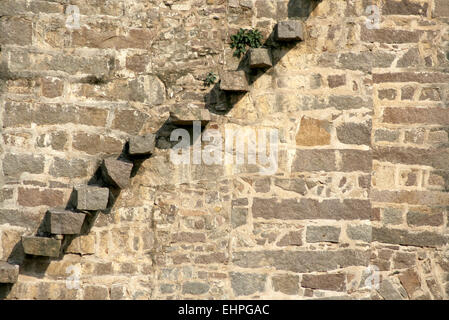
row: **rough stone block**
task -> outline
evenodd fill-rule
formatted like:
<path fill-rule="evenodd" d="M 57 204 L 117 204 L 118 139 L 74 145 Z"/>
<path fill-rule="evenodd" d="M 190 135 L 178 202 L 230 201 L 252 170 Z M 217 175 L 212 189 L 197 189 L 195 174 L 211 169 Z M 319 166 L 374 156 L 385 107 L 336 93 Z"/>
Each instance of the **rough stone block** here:
<path fill-rule="evenodd" d="M 150 155 L 154 152 L 156 140 L 156 135 L 152 134 L 146 134 L 148 135 L 140 136 L 134 136 L 130 138 L 129 143 L 129 154 L 132 155 Z"/>
<path fill-rule="evenodd" d="M 13 283 L 17 282 L 18 277 L 19 273 L 19 266 L 17 265 L 13 265 L 6 262 L 0 261 L 0 283 Z"/>
<path fill-rule="evenodd" d="M 3 171 L 6 176 L 19 177 L 22 173 L 27 172 L 33 174 L 39 174 L 43 172 L 44 168 L 44 162 L 45 160 L 43 156 L 32 155 L 24 154 L 7 154 L 3 160 Z"/>
<path fill-rule="evenodd" d="M 249 59 L 250 63 L 249 63 L 251 68 L 268 68 L 272 66 L 272 62 L 270 53 L 269 49 L 261 48 L 251 48 L 249 52 Z"/>
<path fill-rule="evenodd" d="M 342 229 L 338 227 L 326 226 L 308 226 L 307 229 L 306 236 L 306 240 L 308 243 L 323 242 L 333 242 L 338 243 L 341 230 Z"/>
<path fill-rule="evenodd" d="M 445 0 L 435 0 L 435 6 L 433 14 L 433 17 L 449 17 L 449 3 Z"/>
<path fill-rule="evenodd" d="M 63 206 L 65 201 L 65 197 L 63 192 L 59 190 L 54 189 L 24 188 L 18 188 L 18 202 L 21 206 L 30 207 L 35 207 L 44 205 L 51 207 L 56 207 Z"/>
<path fill-rule="evenodd" d="M 231 272 L 230 274 L 231 280 L 231 284 L 233 291 L 236 296 L 247 296 L 253 294 L 257 292 L 263 292 L 265 288 L 266 275 L 246 273 Z"/>
<path fill-rule="evenodd" d="M 95 253 L 95 235 L 90 234 L 88 235 L 78 236 L 72 240 L 65 251 L 67 253 L 72 253 L 84 255 L 93 254 Z"/>
<path fill-rule="evenodd" d="M 102 210 L 107 208 L 108 201 L 109 195 L 109 189 L 95 186 L 79 186 L 75 187 L 77 203 L 77 209 L 82 210 Z"/>
<path fill-rule="evenodd" d="M 60 234 L 58 235 L 67 234 L 79 234 L 85 218 L 85 214 L 64 210 L 52 209 L 47 212 L 49 221 L 49 232 L 53 234 Z"/>
<path fill-rule="evenodd" d="M 178 125 L 191 125 L 195 121 L 200 121 L 202 126 L 211 120 L 210 114 L 207 109 L 199 109 L 201 108 L 186 106 L 188 107 L 176 106 L 170 112 L 170 120 L 173 124 Z"/>
<path fill-rule="evenodd" d="M 303 275 L 302 281 L 301 283 L 302 287 L 308 288 L 325 290 L 340 291 L 346 291 L 345 277 L 346 278 L 344 274 L 322 274 L 320 275 Z"/>
<path fill-rule="evenodd" d="M 51 238 L 31 236 L 22 236 L 22 243 L 25 253 L 27 254 L 40 256 L 57 257 L 59 256 L 61 244 L 62 241 Z"/>
<path fill-rule="evenodd" d="M 187 282 L 183 284 L 182 288 L 182 292 L 183 294 L 187 294 L 198 295 L 207 293 L 209 291 L 210 287 L 208 284 L 200 282 Z"/>
<path fill-rule="evenodd" d="M 319 202 L 317 200 L 304 198 L 300 199 L 283 199 L 279 200 L 275 198 L 254 198 L 252 207 L 253 217 L 257 218 L 289 220 L 295 219 L 299 220 L 310 219 L 322 219 L 345 220 L 370 219 L 371 209 L 370 201 L 358 199 L 347 199 L 342 202 L 336 199 L 330 199 Z"/>
<path fill-rule="evenodd" d="M 296 275 L 283 274 L 279 275 L 276 275 L 272 277 L 272 281 L 273 289 L 276 291 L 281 292 L 285 294 L 291 295 L 295 295 L 298 294 L 299 286 L 299 277 Z"/>
<path fill-rule="evenodd" d="M 248 81 L 246 75 L 244 71 L 228 71 L 220 74 L 220 89 L 224 91 L 242 92 L 246 92 L 249 91 L 249 86 Z"/>
<path fill-rule="evenodd" d="M 350 266 L 368 266 L 370 259 L 370 250 L 364 250 L 366 251 L 345 249 L 346 250 L 318 251 L 284 251 L 280 250 L 252 251 L 242 251 L 233 253 L 233 264 L 244 268 L 273 267 L 279 270 L 283 270 L 300 273 L 321 272 L 333 270 Z"/>
<path fill-rule="evenodd" d="M 301 22 L 296 20 L 290 20 L 286 21 L 283 21 L 278 23 L 276 29 L 276 40 L 279 41 L 300 41 L 304 39 L 303 30 L 303 28 Z"/>
<path fill-rule="evenodd" d="M 102 166 L 102 173 L 103 177 L 106 181 L 108 183 L 116 187 L 123 189 L 129 185 L 131 172 L 133 167 L 133 163 L 129 161 L 118 159 L 114 157 L 111 157 L 104 160 Z"/>

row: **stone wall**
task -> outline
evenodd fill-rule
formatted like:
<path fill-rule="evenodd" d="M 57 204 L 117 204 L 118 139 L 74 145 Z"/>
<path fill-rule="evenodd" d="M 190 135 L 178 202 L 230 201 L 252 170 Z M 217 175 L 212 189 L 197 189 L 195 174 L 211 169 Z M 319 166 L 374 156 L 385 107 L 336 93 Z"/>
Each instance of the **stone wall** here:
<path fill-rule="evenodd" d="M 0 84 L 1 88 L 0 191 L 0 260 L 20 265 L 19 280 L 13 285 L 0 285 L 0 296 L 9 299 L 260 299 L 352 298 L 357 299 L 449 299 L 448 209 L 449 205 L 449 4 L 448 0 L 164 0 L 50 0 L 46 1 L 4 0 L 0 4 Z M 74 186 L 91 181 L 105 156 L 122 153 L 130 136 L 157 132 L 157 147 L 153 156 L 136 164 L 130 186 L 117 194 L 114 205 L 106 213 L 99 213 L 90 232 L 68 239 L 59 259 L 24 255 L 20 236 L 36 234 L 48 208 L 67 206 Z M 263 176 L 256 165 L 175 165 L 170 162 L 170 132 L 177 127 L 167 122 L 171 109 L 185 107 L 209 109 L 212 119 L 206 127 L 221 130 L 243 128 L 280 130 L 278 172 Z M 263 71 L 248 71 L 229 46 L 229 37 L 240 28 L 259 28 L 272 49 L 273 67 Z M 202 83 L 207 73 L 238 69 L 247 70 L 251 81 L 250 91 L 245 94 L 228 94 Z M 290 18 L 304 23 L 305 41 L 283 45 L 270 42 L 276 23 Z M 80 29 L 66 28 L 67 5 L 78 5 L 81 14 Z M 376 4 L 382 11 L 379 29 L 368 27 L 366 7 Z M 72 285 L 74 270 L 81 282 Z"/>

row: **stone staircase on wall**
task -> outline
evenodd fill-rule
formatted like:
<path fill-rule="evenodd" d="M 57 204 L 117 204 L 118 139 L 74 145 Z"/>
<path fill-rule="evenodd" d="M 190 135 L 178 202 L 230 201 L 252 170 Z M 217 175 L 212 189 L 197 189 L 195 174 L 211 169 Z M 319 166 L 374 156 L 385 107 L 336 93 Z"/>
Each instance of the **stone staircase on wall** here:
<path fill-rule="evenodd" d="M 87 218 L 111 207 L 113 203 L 111 195 L 113 190 L 120 190 L 129 187 L 133 167 L 136 163 L 132 160 L 150 157 L 154 153 L 156 142 L 156 135 L 150 134 L 141 136 L 133 136 L 129 138 L 127 151 L 125 155 L 110 157 L 103 160 L 100 168 L 103 185 L 81 185 L 74 188 L 74 207 L 70 209 L 53 208 L 48 210 L 44 218 L 42 229 L 34 236 L 22 236 L 22 243 L 24 251 L 28 255 L 49 257 L 56 258 L 60 256 L 65 235 L 80 235 Z M 209 110 L 177 106 L 171 110 L 169 121 L 175 125 L 192 125 L 194 121 L 200 121 L 203 127 L 212 119 Z M 220 74 L 220 89 L 225 92 L 236 93 L 248 92 L 250 88 L 246 71 L 227 71 Z M 301 21 L 296 20 L 278 22 L 274 35 L 276 42 L 291 42 L 304 40 Z M 251 48 L 248 55 L 249 60 L 248 64 L 251 69 L 266 69 L 273 66 L 270 49 L 266 48 Z M 17 282 L 20 266 L 0 261 L 0 283 L 11 284 Z"/>

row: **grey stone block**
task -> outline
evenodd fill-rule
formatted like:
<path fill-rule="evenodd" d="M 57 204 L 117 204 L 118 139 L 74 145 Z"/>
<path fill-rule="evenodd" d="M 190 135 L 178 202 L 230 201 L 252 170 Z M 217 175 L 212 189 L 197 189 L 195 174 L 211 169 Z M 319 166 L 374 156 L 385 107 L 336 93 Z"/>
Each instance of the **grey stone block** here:
<path fill-rule="evenodd" d="M 76 195 L 77 209 L 82 210 L 102 210 L 107 208 L 108 201 L 109 195 L 109 189 L 95 186 L 89 186 L 85 185 L 83 186 L 79 186 L 75 187 Z"/>
<path fill-rule="evenodd" d="M 251 48 L 249 52 L 249 59 L 250 63 L 249 63 L 251 68 L 268 68 L 272 66 L 271 55 L 269 49 L 261 48 Z"/>
<path fill-rule="evenodd" d="M 22 243 L 25 253 L 32 255 L 54 257 L 58 257 L 60 253 L 61 241 L 52 238 L 29 236 L 22 236 Z"/>
<path fill-rule="evenodd" d="M 220 89 L 224 91 L 245 92 L 249 91 L 249 87 L 248 82 L 246 75 L 244 71 L 225 71 L 227 72 L 222 72 L 220 75 Z"/>
<path fill-rule="evenodd" d="M 129 154 L 132 155 L 150 155 L 154 152 L 156 139 L 156 135 L 152 134 L 146 134 L 148 135 L 140 136 L 134 136 L 130 138 L 129 143 Z"/>
<path fill-rule="evenodd" d="M 301 22 L 296 20 L 286 20 L 288 21 L 283 21 L 278 23 L 276 29 L 276 40 L 279 41 L 300 41 L 304 39 L 303 30 L 303 28 Z"/>
<path fill-rule="evenodd" d="M 196 107 L 186 106 L 175 106 L 170 112 L 170 120 L 173 124 L 180 125 L 191 125 L 195 121 L 200 121 L 202 126 L 208 123 L 211 119 L 210 112 L 206 109 L 201 109 Z"/>
<path fill-rule="evenodd" d="M 18 277 L 19 273 L 19 266 L 17 265 L 13 265 L 3 261 L 0 261 L 0 283 L 13 283 L 17 282 Z"/>
<path fill-rule="evenodd" d="M 102 175 L 106 182 L 115 187 L 122 189 L 126 188 L 129 185 L 131 172 L 133 167 L 133 163 L 129 161 L 125 160 L 120 160 L 114 157 L 111 157 L 104 160 L 102 164 Z"/>
<path fill-rule="evenodd" d="M 52 209 L 47 211 L 49 222 L 49 226 L 48 231 L 53 234 L 61 235 L 66 234 L 79 234 L 85 218 L 85 214 L 59 209 Z"/>

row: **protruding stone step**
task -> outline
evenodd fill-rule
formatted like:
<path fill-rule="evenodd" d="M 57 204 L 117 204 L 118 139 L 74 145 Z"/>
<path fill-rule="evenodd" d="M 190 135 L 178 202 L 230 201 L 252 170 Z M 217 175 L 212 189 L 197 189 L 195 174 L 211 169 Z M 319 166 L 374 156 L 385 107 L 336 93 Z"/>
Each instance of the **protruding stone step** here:
<path fill-rule="evenodd" d="M 58 257 L 60 253 L 61 241 L 51 238 L 31 236 L 22 236 L 22 243 L 25 253 L 31 255 L 53 257 Z"/>
<path fill-rule="evenodd" d="M 79 234 L 85 218 L 85 214 L 70 211 L 61 209 L 51 209 L 47 211 L 48 225 L 48 232 L 58 235 Z"/>
<path fill-rule="evenodd" d="M 147 134 L 143 136 L 134 136 L 130 138 L 129 143 L 129 154 L 135 156 L 151 155 L 154 151 L 156 142 L 156 135 L 152 134 Z"/>
<path fill-rule="evenodd" d="M 170 112 L 170 120 L 173 124 L 178 125 L 191 125 L 195 121 L 200 121 L 203 126 L 207 124 L 211 119 L 210 112 L 206 109 L 202 109 L 197 107 L 185 106 L 175 106 Z"/>
<path fill-rule="evenodd" d="M 116 157 L 109 157 L 104 160 L 102 164 L 102 175 L 106 182 L 111 185 L 118 188 L 123 189 L 129 186 L 131 172 L 133 167 L 133 163 L 129 161 L 115 158 Z"/>
<path fill-rule="evenodd" d="M 107 207 L 109 195 L 109 189 L 96 186 L 83 185 L 75 187 L 76 197 L 76 205 L 77 209 L 82 210 L 89 210 L 93 211 L 106 209 Z"/>
<path fill-rule="evenodd" d="M 228 71 L 220 73 L 220 89 L 224 91 L 239 92 L 245 92 L 249 91 L 248 79 L 244 71 Z"/>
<path fill-rule="evenodd" d="M 0 261 L 0 283 L 16 283 L 18 278 L 19 272 L 19 266 L 10 264 L 8 262 Z"/>
<path fill-rule="evenodd" d="M 271 57 L 270 50 L 265 48 L 251 48 L 249 52 L 249 60 L 250 68 L 267 68 L 272 67 L 272 62 Z"/>
<path fill-rule="evenodd" d="M 276 41 L 286 42 L 291 41 L 301 41 L 304 39 L 302 23 L 300 21 L 296 20 L 288 20 L 286 21 L 282 21 L 277 24 L 276 29 L 275 37 Z"/>

